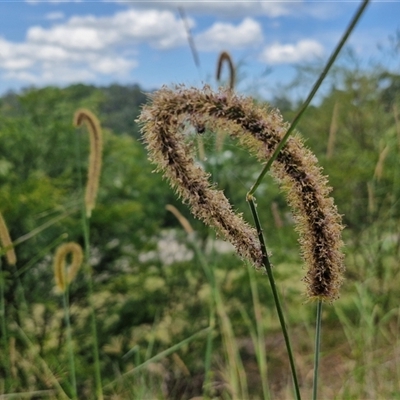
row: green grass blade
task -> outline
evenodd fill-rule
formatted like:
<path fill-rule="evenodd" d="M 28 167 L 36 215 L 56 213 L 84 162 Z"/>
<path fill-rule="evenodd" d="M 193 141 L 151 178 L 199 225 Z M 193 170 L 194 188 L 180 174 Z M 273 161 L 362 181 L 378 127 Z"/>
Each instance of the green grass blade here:
<path fill-rule="evenodd" d="M 88 294 L 88 300 L 90 311 L 90 320 L 92 335 L 94 364 L 96 388 L 96 395 L 98 400 L 102 400 L 103 398 L 102 380 L 101 375 L 97 328 L 96 319 L 93 301 L 93 286 L 92 269 L 89 263 L 90 255 L 90 242 L 89 231 L 90 233 L 89 221 L 87 217 L 84 199 L 84 195 L 81 195 L 81 218 L 84 241 L 84 249 L 86 262 L 85 271 L 87 280 Z M 78 179 L 80 192 L 84 194 L 82 173 L 80 166 L 81 164 L 81 157 L 79 137 L 76 133 L 75 137 L 76 157 L 77 161 Z"/>
<path fill-rule="evenodd" d="M 313 386 L 313 395 L 312 399 L 317 400 L 318 378 L 319 361 L 320 355 L 320 349 L 321 329 L 322 307 L 322 302 L 323 301 L 319 300 L 317 306 L 316 329 L 314 357 L 314 363 Z"/>
<path fill-rule="evenodd" d="M 104 390 L 110 388 L 128 376 L 133 375 L 139 372 L 145 368 L 150 364 L 158 361 L 177 351 L 182 347 L 186 345 L 204 335 L 209 332 L 213 328 L 207 327 L 187 338 L 183 340 L 177 344 L 161 352 L 143 363 L 142 364 L 123 374 L 119 378 L 104 386 Z"/>
<path fill-rule="evenodd" d="M 266 248 L 265 241 L 260 222 L 257 211 L 254 197 L 248 195 L 247 197 L 257 230 L 263 256 L 263 264 L 267 274 L 270 284 L 276 308 L 288 355 L 292 376 L 294 386 L 295 396 L 297 400 L 301 399 L 299 387 L 299 383 L 296 370 L 292 348 L 283 312 L 278 292 L 273 275 L 271 263 L 270 263 Z"/>
<path fill-rule="evenodd" d="M 69 361 L 70 374 L 72 391 L 73 391 L 73 398 L 77 400 L 77 386 L 76 379 L 75 364 L 73 347 L 72 338 L 71 326 L 70 322 L 68 290 L 69 288 L 67 287 L 63 294 L 63 299 L 64 317 L 66 325 L 67 340 L 67 344 Z"/>

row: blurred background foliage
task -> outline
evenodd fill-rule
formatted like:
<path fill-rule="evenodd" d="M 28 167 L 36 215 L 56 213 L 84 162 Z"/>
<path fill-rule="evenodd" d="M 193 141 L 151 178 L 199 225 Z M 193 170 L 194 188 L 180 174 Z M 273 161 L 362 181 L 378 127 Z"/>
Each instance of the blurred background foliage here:
<path fill-rule="evenodd" d="M 16 247 L 18 267 L 3 266 L 7 323 L 9 328 L 13 384 L 6 389 L 10 392 L 48 389 L 53 386 L 47 372 L 35 366 L 39 354 L 62 383 L 66 372 L 65 329 L 60 297 L 53 287 L 52 256 L 56 246 L 66 240 L 83 244 L 80 204 L 87 171 L 88 137 L 85 127 L 77 130 L 72 125 L 72 115 L 80 107 L 88 108 L 99 117 L 104 133 L 104 154 L 98 201 L 90 222 L 90 263 L 93 267 L 94 299 L 98 327 L 102 375 L 106 384 L 142 361 L 209 325 L 212 284 L 205 265 L 211 270 L 239 344 L 245 368 L 249 374 L 249 391 L 254 398 L 261 397 L 260 376 L 255 370 L 254 350 L 249 343 L 249 328 L 244 316 L 256 324 L 249 269 L 216 235 L 194 219 L 148 161 L 135 121 L 146 98 L 139 85 L 99 87 L 80 84 L 62 88 L 49 87 L 6 94 L 0 100 L 0 206 L 12 238 L 22 242 Z M 382 69 L 368 70 L 338 67 L 322 100 L 309 108 L 298 127 L 308 146 L 317 156 L 333 188 L 332 194 L 346 225 L 344 233 L 347 271 L 342 298 L 324 310 L 324 324 L 322 382 L 326 384 L 325 395 L 339 392 L 344 399 L 370 394 L 383 384 L 378 373 L 371 374 L 368 369 L 386 363 L 382 371 L 390 376 L 397 376 L 400 360 L 390 358 L 387 351 L 400 352 L 397 324 L 399 320 L 400 192 L 400 76 Z M 258 209 L 272 257 L 279 289 L 282 295 L 300 365 L 302 385 L 307 386 L 311 379 L 314 306 L 305 303 L 301 279 L 304 274 L 291 215 L 285 199 L 272 179 L 267 176 L 256 194 Z M 244 196 L 261 170 L 260 165 L 231 139 L 226 137 L 217 145 L 214 132 L 207 132 L 194 138 L 198 160 L 245 218 L 252 221 Z M 204 375 L 205 341 L 196 341 L 180 349 L 178 357 L 167 357 L 138 380 L 132 380 L 148 397 L 187 398 L 200 394 Z M 88 321 L 87 285 L 82 275 L 70 287 L 71 314 L 80 394 L 93 394 L 91 340 Z M 259 272 L 256 278 L 266 336 L 271 392 L 283 396 L 290 385 L 278 324 L 266 278 Z M 223 392 L 225 360 L 221 349 L 223 336 L 217 328 L 212 361 L 216 395 Z M 289 122 L 297 112 L 296 102 L 282 94 L 274 100 Z M 172 203 L 188 220 L 196 233 L 188 235 L 165 206 Z M 374 354 L 366 360 L 363 348 L 366 342 L 372 346 Z M 400 395 L 398 380 L 384 392 Z M 337 365 L 333 378 L 329 375 L 331 362 Z M 0 374 L 5 376 L 6 366 L 2 356 Z M 31 344 L 23 340 L 21 330 L 30 338 Z M 353 378 L 345 377 L 352 370 Z"/>

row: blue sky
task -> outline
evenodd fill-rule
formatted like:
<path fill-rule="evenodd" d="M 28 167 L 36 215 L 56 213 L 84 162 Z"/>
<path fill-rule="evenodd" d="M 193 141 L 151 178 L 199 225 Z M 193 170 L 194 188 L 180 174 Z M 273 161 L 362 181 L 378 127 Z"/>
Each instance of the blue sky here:
<path fill-rule="evenodd" d="M 260 85 L 262 73 L 268 69 L 267 86 L 272 87 L 289 81 L 294 75 L 294 65 L 305 62 L 317 64 L 328 58 L 360 3 L 349 1 L 206 1 L 96 1 L 22 0 L 18 1 L 0 1 L 0 94 L 28 86 L 65 85 L 80 82 L 101 85 L 113 83 L 129 84 L 138 83 L 145 89 L 157 88 L 163 84 L 182 83 L 199 86 L 202 82 L 215 83 L 216 62 L 221 51 L 229 51 L 235 63 L 240 63 L 241 87 Z M 400 74 L 400 63 L 378 47 L 389 48 L 389 36 L 394 36 L 400 28 L 400 2 L 372 1 L 349 41 L 357 56 L 365 63 L 372 58 L 397 69 Z M 186 29 L 177 8 L 183 8 L 200 60 L 200 69 L 196 68 L 188 43 Z"/>

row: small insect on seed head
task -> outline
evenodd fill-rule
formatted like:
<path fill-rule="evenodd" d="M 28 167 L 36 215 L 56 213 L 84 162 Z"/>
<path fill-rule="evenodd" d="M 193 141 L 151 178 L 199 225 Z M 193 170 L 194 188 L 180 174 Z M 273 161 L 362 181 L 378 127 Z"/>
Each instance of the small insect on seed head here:
<path fill-rule="evenodd" d="M 198 134 L 202 134 L 204 133 L 206 129 L 204 124 L 197 124 L 196 126 L 195 124 L 196 133 Z"/>

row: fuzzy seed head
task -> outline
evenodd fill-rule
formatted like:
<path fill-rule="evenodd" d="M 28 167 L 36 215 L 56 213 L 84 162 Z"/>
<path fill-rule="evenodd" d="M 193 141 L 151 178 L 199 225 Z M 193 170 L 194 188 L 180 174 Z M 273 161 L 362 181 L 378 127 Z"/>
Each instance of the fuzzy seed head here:
<path fill-rule="evenodd" d="M 228 64 L 230 76 L 230 83 L 229 88 L 233 90 L 235 85 L 235 68 L 231 57 L 229 53 L 228 53 L 224 51 L 220 53 L 217 66 L 216 79 L 218 81 L 220 81 L 221 77 L 222 69 L 224 62 Z"/>
<path fill-rule="evenodd" d="M 17 261 L 16 256 L 14 249 L 6 223 L 1 213 L 0 214 L 0 243 L 2 248 L 6 248 L 7 250 L 5 254 L 6 256 L 7 263 L 10 265 L 15 265 Z"/>
<path fill-rule="evenodd" d="M 57 249 L 54 258 L 54 275 L 57 287 L 61 292 L 65 292 L 69 284 L 73 281 L 77 274 L 82 264 L 83 258 L 83 253 L 82 249 L 80 245 L 74 242 L 71 242 L 60 245 Z M 71 263 L 66 269 L 66 257 L 71 253 Z"/>
<path fill-rule="evenodd" d="M 209 177 L 194 161 L 193 148 L 185 140 L 180 126 L 188 119 L 194 124 L 202 123 L 211 131 L 224 132 L 236 138 L 263 162 L 269 159 L 285 134 L 288 127 L 278 111 L 256 104 L 252 98 L 239 97 L 230 90 L 224 88 L 215 93 L 207 86 L 202 90 L 180 86 L 173 89 L 165 87 L 151 95 L 151 103 L 144 107 L 138 121 L 142 126 L 142 132 L 149 154 L 150 159 L 164 175 L 181 198 L 189 204 L 194 215 L 207 224 L 213 227 L 232 243 L 241 257 L 249 259 L 258 268 L 262 266 L 262 253 L 256 230 L 245 222 L 240 214 L 234 213 L 227 198 L 209 182 Z M 337 298 L 344 270 L 343 261 L 341 234 L 342 229 L 341 218 L 329 194 L 331 190 L 327 185 L 327 179 L 322 174 L 315 157 L 304 145 L 298 134 L 287 141 L 272 166 L 271 173 L 285 193 L 294 215 L 303 257 L 308 269 L 304 279 L 307 284 L 307 296 L 312 299 L 331 301 Z"/>
<path fill-rule="evenodd" d="M 100 176 L 102 161 L 102 152 L 103 146 L 102 133 L 99 121 L 93 113 L 86 109 L 78 109 L 75 113 L 73 119 L 73 123 L 75 127 L 80 127 L 84 122 L 88 126 L 90 141 L 90 149 L 88 175 L 85 196 L 85 204 L 87 217 L 90 218 L 92 211 L 94 208 L 98 190 Z"/>

